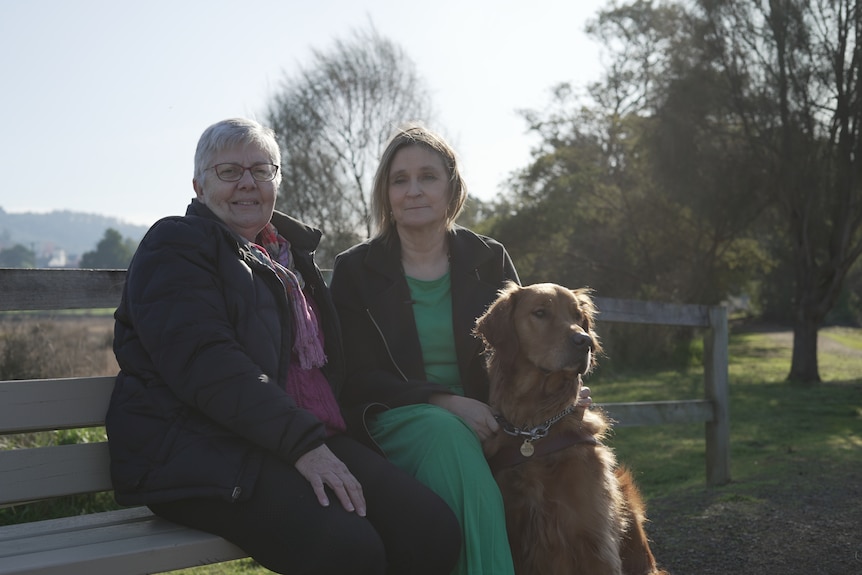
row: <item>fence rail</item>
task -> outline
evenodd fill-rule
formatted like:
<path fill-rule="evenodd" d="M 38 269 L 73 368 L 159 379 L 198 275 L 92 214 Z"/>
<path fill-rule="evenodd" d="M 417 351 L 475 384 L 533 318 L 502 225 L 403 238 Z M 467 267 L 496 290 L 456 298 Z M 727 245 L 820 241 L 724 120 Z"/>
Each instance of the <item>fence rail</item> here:
<path fill-rule="evenodd" d="M 631 323 L 695 327 L 704 329 L 704 399 L 671 401 L 599 404 L 621 426 L 638 426 L 683 423 L 704 423 L 706 444 L 706 477 L 708 485 L 721 485 L 730 481 L 728 354 L 728 330 L 727 313 L 725 307 L 640 301 L 597 297 L 594 301 L 601 313 L 601 322 Z M 120 301 L 126 270 L 44 269 L 0 269 L 0 311 L 19 311 L 115 308 Z"/>

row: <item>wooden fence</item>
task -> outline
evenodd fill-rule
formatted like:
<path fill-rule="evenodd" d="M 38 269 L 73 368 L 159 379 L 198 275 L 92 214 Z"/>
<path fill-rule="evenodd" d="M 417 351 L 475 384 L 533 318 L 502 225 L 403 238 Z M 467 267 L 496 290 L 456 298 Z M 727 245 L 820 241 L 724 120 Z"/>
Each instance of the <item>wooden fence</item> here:
<path fill-rule="evenodd" d="M 621 426 L 636 426 L 681 423 L 704 423 L 706 444 L 706 479 L 709 486 L 725 484 L 730 481 L 728 356 L 728 328 L 727 315 L 725 307 L 649 302 L 598 297 L 595 302 L 601 313 L 601 322 L 634 323 L 704 328 L 704 398 L 695 400 L 619 403 L 598 404 Z M 0 311 L 114 308 L 119 303 L 126 270 L 34 269 L 0 269 Z"/>

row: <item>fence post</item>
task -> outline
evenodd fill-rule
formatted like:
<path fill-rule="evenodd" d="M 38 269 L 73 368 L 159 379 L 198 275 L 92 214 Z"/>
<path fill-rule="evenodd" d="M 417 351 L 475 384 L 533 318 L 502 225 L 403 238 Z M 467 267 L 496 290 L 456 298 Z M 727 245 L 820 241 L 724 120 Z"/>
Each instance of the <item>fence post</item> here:
<path fill-rule="evenodd" d="M 730 482 L 730 428 L 728 366 L 729 357 L 728 346 L 728 326 L 727 309 L 723 306 L 714 306 L 709 309 L 710 326 L 704 337 L 705 398 L 713 404 L 714 418 L 706 423 L 706 470 L 708 486 L 718 486 Z"/>

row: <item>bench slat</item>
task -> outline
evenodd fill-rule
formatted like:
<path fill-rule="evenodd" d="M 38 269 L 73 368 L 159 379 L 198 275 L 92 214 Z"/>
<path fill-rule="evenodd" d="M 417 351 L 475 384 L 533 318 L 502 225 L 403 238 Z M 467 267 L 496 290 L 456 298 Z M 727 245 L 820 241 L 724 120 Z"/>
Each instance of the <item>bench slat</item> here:
<path fill-rule="evenodd" d="M 115 378 L 110 376 L 92 377 L 5 381 L 0 382 L 0 434 L 99 426 L 103 424 Z"/>
<path fill-rule="evenodd" d="M 69 573 L 86 573 L 90 575 L 113 575 L 117 573 L 146 574 L 238 559 L 248 556 L 241 549 L 214 535 L 183 527 L 156 517 L 146 508 L 133 508 L 81 516 L 5 527 L 0 532 L 0 574 L 65 575 Z"/>
<path fill-rule="evenodd" d="M 54 446 L 29 449 L 0 450 L 0 504 L 16 503 L 61 496 L 112 490 L 109 472 L 109 456 L 107 442 L 96 443 Z"/>

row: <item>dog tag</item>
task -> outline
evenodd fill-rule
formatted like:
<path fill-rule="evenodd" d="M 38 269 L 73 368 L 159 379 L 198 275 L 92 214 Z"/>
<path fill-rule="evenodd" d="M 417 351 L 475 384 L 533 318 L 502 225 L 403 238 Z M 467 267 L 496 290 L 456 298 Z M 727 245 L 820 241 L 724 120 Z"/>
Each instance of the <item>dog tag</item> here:
<path fill-rule="evenodd" d="M 535 450 L 533 445 L 529 440 L 525 440 L 520 448 L 520 452 L 524 457 L 528 457 L 532 456 Z"/>

